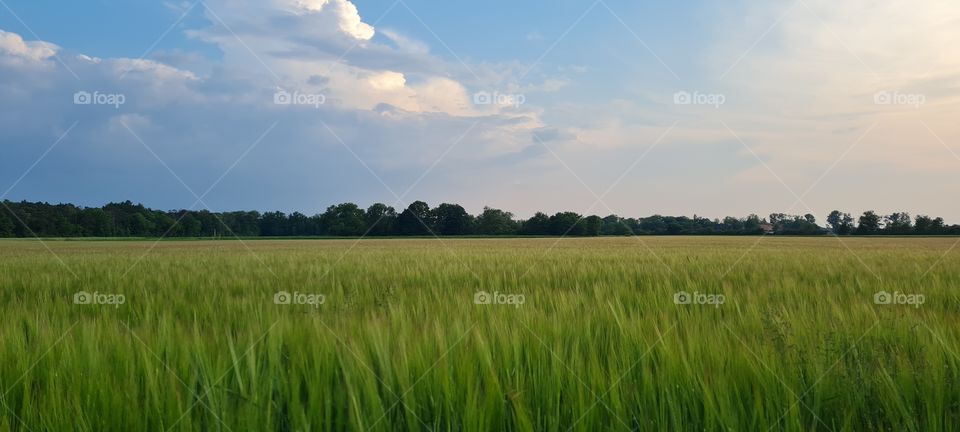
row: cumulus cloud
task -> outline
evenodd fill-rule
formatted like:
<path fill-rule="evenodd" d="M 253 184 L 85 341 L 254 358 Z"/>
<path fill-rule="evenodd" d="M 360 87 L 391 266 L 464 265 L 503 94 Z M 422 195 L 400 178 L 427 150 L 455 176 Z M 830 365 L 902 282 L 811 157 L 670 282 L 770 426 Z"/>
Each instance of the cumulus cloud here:
<path fill-rule="evenodd" d="M 347 0 L 298 0 L 297 4 L 301 9 L 310 13 L 322 13 L 325 7 L 331 7 L 335 9 L 332 13 L 336 16 L 340 30 L 352 37 L 359 40 L 369 40 L 374 36 L 375 30 L 371 25 L 363 22 L 355 5 Z"/>
<path fill-rule="evenodd" d="M 57 52 L 57 47 L 52 44 L 40 41 L 28 42 L 24 41 L 20 35 L 0 30 L 0 51 L 3 61 L 34 64 L 41 63 L 55 56 Z"/>
<path fill-rule="evenodd" d="M 607 70 L 591 64 L 537 69 L 537 78 L 519 79 L 529 67 L 519 62 L 463 64 L 430 52 L 429 46 L 397 30 L 373 28 L 349 0 L 210 0 L 194 9 L 206 17 L 204 27 L 187 30 L 186 35 L 216 47 L 223 55 L 215 60 L 193 52 L 162 52 L 148 59 L 102 58 L 0 30 L 0 127 L 6 132 L 0 179 L 11 181 L 77 120 L 78 124 L 13 196 L 97 204 L 116 199 L 159 199 L 150 205 L 172 207 L 191 205 L 194 199 L 143 146 L 141 139 L 195 190 L 204 191 L 254 143 L 258 143 L 207 200 L 213 207 L 316 211 L 337 200 L 394 200 L 365 166 L 369 167 L 399 194 L 431 166 L 435 167 L 410 197 L 464 202 L 472 211 L 495 204 L 526 215 L 536 210 L 586 209 L 595 199 L 579 181 L 602 193 L 641 155 L 651 152 L 604 200 L 631 215 L 707 208 L 719 214 L 747 214 L 763 202 L 772 211 L 784 211 L 794 200 L 764 164 L 799 193 L 842 155 L 825 194 L 819 189 L 806 200 L 820 211 L 851 203 L 850 211 L 881 197 L 949 216 L 951 209 L 937 207 L 907 186 L 943 196 L 960 186 L 953 174 L 960 164 L 943 145 L 960 139 L 955 122 L 960 75 L 958 7 L 938 0 L 921 9 L 901 0 L 835 2 L 808 0 L 797 6 L 752 50 L 751 45 L 793 2 L 715 13 L 716 32 L 698 72 L 683 70 L 666 58 L 686 82 L 628 81 L 608 96 L 583 86 Z M 672 99 L 673 87 L 725 94 L 723 107 L 676 105 Z M 74 105 L 73 94 L 80 91 L 125 95 L 121 106 Z M 877 104 L 874 96 L 883 91 L 926 95 L 921 106 Z M 275 104 L 276 91 L 323 96 L 323 104 Z M 171 1 L 171 8 L 185 11 L 189 4 Z M 871 195 L 882 184 L 889 197 Z"/>
<path fill-rule="evenodd" d="M 191 36 L 216 45 L 224 52 L 222 63 L 190 57 L 190 70 L 152 59 L 100 58 L 42 42 L 26 42 L 16 33 L 0 32 L 0 79 L 17 85 L 0 85 L 0 127 L 11 131 L 0 171 L 12 176 L 77 121 L 59 149 L 51 153 L 13 196 L 97 204 L 114 199 L 155 199 L 152 205 L 171 208 L 193 204 L 193 197 L 162 165 L 167 164 L 198 194 L 214 182 L 255 141 L 256 147 L 206 201 L 215 208 L 235 208 L 245 201 L 249 207 L 317 211 L 337 200 L 393 202 L 394 198 L 364 166 L 369 166 L 398 192 L 406 188 L 443 155 L 444 168 L 434 168 L 440 184 L 456 183 L 457 169 L 516 152 L 529 144 L 529 133 L 540 121 L 523 120 L 526 126 L 511 120 L 530 113 L 493 114 L 476 111 L 466 86 L 441 70 L 425 71 L 419 61 L 427 57 L 438 64 L 446 64 L 395 33 L 392 40 L 404 47 L 393 47 L 373 42 L 374 29 L 363 23 L 355 7 L 346 0 L 253 2 L 247 6 L 263 13 L 237 13 L 237 1 L 211 1 L 206 12 L 210 26 L 189 31 Z M 274 97 L 277 90 L 325 95 L 325 103 L 316 106 L 276 105 Z M 113 105 L 75 105 L 76 92 L 122 96 L 125 103 Z M 387 53 L 395 59 L 393 68 L 341 58 L 347 51 L 357 51 L 359 60 Z M 64 60 L 64 66 L 52 60 L 55 54 Z M 184 53 L 159 58 L 184 58 Z"/>

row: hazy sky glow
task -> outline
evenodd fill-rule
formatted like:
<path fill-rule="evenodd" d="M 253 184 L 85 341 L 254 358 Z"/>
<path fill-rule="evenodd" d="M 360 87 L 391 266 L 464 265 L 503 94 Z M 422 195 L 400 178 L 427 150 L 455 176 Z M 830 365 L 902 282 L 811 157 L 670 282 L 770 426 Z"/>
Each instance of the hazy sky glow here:
<path fill-rule="evenodd" d="M 813 212 L 822 221 L 830 210 L 927 213 L 960 223 L 956 194 L 960 187 L 960 4 L 955 1 L 809 0 L 637 4 L 626 0 L 530 2 L 501 1 L 475 2 L 304 0 L 221 0 L 191 1 L 103 0 L 60 4 L 23 0 L 0 0 L 0 192 L 7 198 L 96 205 L 128 199 L 156 208 L 248 209 L 319 212 L 331 204 L 350 200 L 364 206 L 378 201 L 404 208 L 412 200 L 461 203 L 473 213 L 488 205 L 528 216 L 537 210 L 642 216 L 658 214 L 714 216 Z"/>

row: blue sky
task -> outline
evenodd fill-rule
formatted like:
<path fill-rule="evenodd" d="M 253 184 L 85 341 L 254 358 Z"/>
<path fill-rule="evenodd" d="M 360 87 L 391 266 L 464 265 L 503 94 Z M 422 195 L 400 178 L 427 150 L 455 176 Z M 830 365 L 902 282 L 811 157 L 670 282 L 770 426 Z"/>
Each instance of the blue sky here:
<path fill-rule="evenodd" d="M 822 220 L 830 210 L 928 213 L 960 221 L 960 209 L 948 199 L 960 185 L 960 130 L 956 125 L 960 77 L 960 6 L 947 1 L 854 0 L 839 6 L 824 0 L 757 2 L 632 2 L 628 1 L 470 2 L 307 0 L 108 1 L 64 2 L 1 0 L 0 25 L 0 191 L 7 198 L 97 205 L 126 198 L 159 208 L 249 209 L 317 212 L 342 200 L 368 205 L 378 200 L 401 208 L 417 198 L 432 204 L 457 201 L 475 213 L 488 204 L 528 216 L 537 210 L 642 216 L 655 213 L 709 216 L 812 212 Z M 300 97 L 291 104 L 276 103 L 280 93 Z M 94 103 L 76 103 L 76 94 L 91 94 Z"/>

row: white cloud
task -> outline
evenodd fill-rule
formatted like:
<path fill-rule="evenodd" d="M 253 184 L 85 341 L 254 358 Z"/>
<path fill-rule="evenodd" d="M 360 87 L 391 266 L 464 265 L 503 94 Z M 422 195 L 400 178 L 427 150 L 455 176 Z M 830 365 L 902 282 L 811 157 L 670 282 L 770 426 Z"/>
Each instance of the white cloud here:
<path fill-rule="evenodd" d="M 406 83 L 405 77 L 402 73 L 387 71 L 370 75 L 368 81 L 373 88 L 373 89 L 378 90 L 387 91 L 400 89 L 404 87 Z"/>
<path fill-rule="evenodd" d="M 833 3 L 807 0 L 814 12 L 800 5 L 722 80 L 716 79 L 784 10 L 751 5 L 749 13 L 721 21 L 711 52 L 723 53 L 707 60 L 708 78 L 689 88 L 725 93 L 728 103 L 719 109 L 674 105 L 671 97 L 675 83 L 637 82 L 606 98 L 583 86 L 597 65 L 559 67 L 554 76 L 538 75 L 536 83 L 515 80 L 526 68 L 520 62 L 463 64 L 430 53 L 429 46 L 397 31 L 373 29 L 348 0 L 208 0 L 207 27 L 187 33 L 220 49 L 224 59 L 215 61 L 183 53 L 146 60 L 92 57 L 47 43 L 25 41 L 17 34 L 0 31 L 0 128 L 11 131 L 9 155 L 34 155 L 77 118 L 82 120 L 65 149 L 78 152 L 60 166 L 98 166 L 121 179 L 120 167 L 104 166 L 122 156 L 145 155 L 120 122 L 130 125 L 197 190 L 206 187 L 274 121 L 280 122 L 249 159 L 221 186 L 237 200 L 260 199 L 252 206 L 307 210 L 336 200 L 390 200 L 391 195 L 370 195 L 382 188 L 327 130 L 327 125 L 399 193 L 455 142 L 462 139 L 422 185 L 422 193 L 442 194 L 465 203 L 501 205 L 522 214 L 532 210 L 560 210 L 594 202 L 590 194 L 568 195 L 568 189 L 582 187 L 531 135 L 535 133 L 599 194 L 676 120 L 680 123 L 606 200 L 616 208 L 643 213 L 702 208 L 720 213 L 747 214 L 759 202 L 790 205 L 792 196 L 720 122 L 725 122 L 799 194 L 875 122 L 881 122 L 836 168 L 826 182 L 855 177 L 858 182 L 882 185 L 894 172 L 906 179 L 928 174 L 942 176 L 917 188 L 946 196 L 957 181 L 946 181 L 960 166 L 921 120 L 949 144 L 960 138 L 955 122 L 960 74 L 958 7 L 935 1 L 927 11 L 896 1 Z M 70 96 L 78 90 L 124 93 L 128 102 L 121 107 L 73 107 Z M 881 89 L 925 93 L 928 102 L 919 108 L 874 105 L 873 94 Z M 324 94 L 327 103 L 319 107 L 275 105 L 272 98 L 276 89 Z M 524 95 L 526 103 L 518 107 L 508 103 L 474 104 L 477 91 Z M 95 190 L 103 200 L 117 199 L 115 186 L 79 183 L 75 186 Z M 893 197 L 911 207 L 929 209 L 907 193 Z M 52 58 L 55 54 L 82 78 L 79 82 Z M 816 194 L 806 199 L 814 206 L 832 203 Z M 733 194 L 751 198 L 727 204 L 721 198 Z M 157 168 L 148 153 L 139 169 Z M 16 158 L 7 158 L 0 171 L 16 165 Z M 684 79 L 696 74 L 677 69 Z"/>
<path fill-rule="evenodd" d="M 370 40 L 374 35 L 375 31 L 373 27 L 363 22 L 355 5 L 351 2 L 347 0 L 297 0 L 296 5 L 303 11 L 307 13 L 320 13 L 328 6 L 332 7 L 337 18 L 339 27 L 342 31 L 356 39 L 361 40 Z"/>
<path fill-rule="evenodd" d="M 40 42 L 25 42 L 16 34 L 4 32 L 0 52 L 0 81 L 17 85 L 0 84 L 0 128 L 13 131 L 0 172 L 14 172 L 74 121 L 80 120 L 63 149 L 45 159 L 45 166 L 59 170 L 45 173 L 51 179 L 69 173 L 74 178 L 57 189 L 63 200 L 94 204 L 124 198 L 163 197 L 150 204 L 163 208 L 191 205 L 191 198 L 127 129 L 127 125 L 196 191 L 207 187 L 275 120 L 278 125 L 218 189 L 207 202 L 229 208 L 240 206 L 316 211 L 335 200 L 393 200 L 326 128 L 326 124 L 392 186 L 400 192 L 457 142 L 422 190 L 438 193 L 430 184 L 449 185 L 458 176 L 457 171 L 520 152 L 531 144 L 530 131 L 542 124 L 530 113 L 479 113 L 473 108 L 467 86 L 439 70 L 429 74 L 415 67 L 425 52 L 408 53 L 380 45 L 356 47 L 361 54 L 387 52 L 399 60 L 397 69 L 334 63 L 339 47 L 323 47 L 327 54 L 316 56 L 302 54 L 312 46 L 281 25 L 272 32 L 260 32 L 281 15 L 239 17 L 231 10 L 214 9 L 243 40 L 242 44 L 211 16 L 213 27 L 192 34 L 217 44 L 224 52 L 224 64 L 198 68 L 211 71 L 204 76 L 154 60 L 122 58 L 99 58 Z M 328 102 L 318 107 L 275 105 L 272 71 L 278 74 L 284 89 L 324 93 Z M 124 94 L 125 103 L 119 107 L 72 104 L 76 91 Z M 286 17 L 294 20 L 298 29 L 332 11 L 333 0 L 318 10 Z M 61 53 L 68 66 L 82 78 L 78 81 L 62 66 L 49 60 L 54 53 Z M 39 80 L 33 64 L 48 64 Z M 340 29 L 339 35 L 353 37 Z"/>
<path fill-rule="evenodd" d="M 41 63 L 53 57 L 57 54 L 57 47 L 50 43 L 34 41 L 26 43 L 20 35 L 0 30 L 0 51 L 3 55 L 4 60 L 12 62 L 16 61 L 18 62 Z"/>
<path fill-rule="evenodd" d="M 445 61 L 429 54 L 427 45 L 389 29 L 383 33 L 394 45 L 385 45 L 372 41 L 374 29 L 363 22 L 355 6 L 347 0 L 273 0 L 274 8 L 249 0 L 212 0 L 209 14 L 212 27 L 190 31 L 194 36 L 217 45 L 224 53 L 225 69 L 250 71 L 249 79 L 268 87 L 324 93 L 331 104 L 343 109 L 372 109 L 381 104 L 387 104 L 411 112 L 472 116 L 491 114 L 490 107 L 475 108 L 471 102 L 471 92 L 462 80 L 464 73 L 471 79 L 475 78 L 458 64 L 452 67 Z M 241 3 L 248 12 L 241 15 L 234 12 Z M 562 84 L 550 81 L 548 87 L 555 88 Z"/>
<path fill-rule="evenodd" d="M 398 49 L 403 52 L 414 54 L 424 55 L 429 53 L 429 46 L 422 42 L 408 37 L 395 30 L 385 29 L 379 32 L 395 43 Z"/>

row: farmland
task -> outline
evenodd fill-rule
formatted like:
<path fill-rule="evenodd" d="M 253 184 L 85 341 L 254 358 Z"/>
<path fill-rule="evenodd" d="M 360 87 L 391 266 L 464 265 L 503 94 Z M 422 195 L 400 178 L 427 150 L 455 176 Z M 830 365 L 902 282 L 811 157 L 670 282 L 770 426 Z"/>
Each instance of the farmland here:
<path fill-rule="evenodd" d="M 836 430 L 960 431 L 960 248 L 952 249 L 957 238 L 793 238 L 775 237 L 622 237 L 608 238 L 177 241 L 0 241 L 0 430 L 574 430 Z"/>

